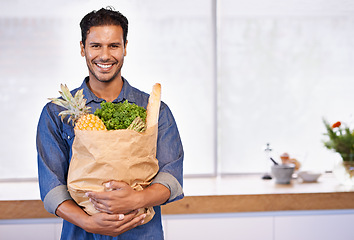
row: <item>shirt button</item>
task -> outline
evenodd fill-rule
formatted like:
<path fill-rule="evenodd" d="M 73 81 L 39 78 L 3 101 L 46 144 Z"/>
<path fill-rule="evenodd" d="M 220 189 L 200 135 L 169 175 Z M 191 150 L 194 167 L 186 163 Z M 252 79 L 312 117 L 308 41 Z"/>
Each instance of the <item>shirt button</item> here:
<path fill-rule="evenodd" d="M 70 136 L 66 137 L 70 140 Z"/>

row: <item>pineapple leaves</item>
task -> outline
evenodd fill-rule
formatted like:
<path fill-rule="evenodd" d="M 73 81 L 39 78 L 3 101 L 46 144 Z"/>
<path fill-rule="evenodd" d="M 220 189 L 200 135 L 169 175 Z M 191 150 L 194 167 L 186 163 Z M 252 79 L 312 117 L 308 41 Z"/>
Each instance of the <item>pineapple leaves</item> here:
<path fill-rule="evenodd" d="M 86 106 L 86 101 L 87 101 L 84 97 L 83 93 L 83 89 L 81 89 L 76 92 L 74 98 L 72 95 L 70 91 L 66 85 L 61 84 L 61 91 L 59 91 L 60 94 L 62 98 L 49 98 L 49 100 L 53 103 L 64 108 L 67 109 L 59 113 L 59 117 L 60 115 L 63 122 L 64 120 L 68 115 L 68 121 L 67 119 L 68 124 L 71 120 L 73 125 L 74 125 L 77 120 L 82 116 L 91 112 L 88 110 L 91 108 Z"/>
<path fill-rule="evenodd" d="M 69 116 L 68 121 L 67 119 L 67 123 L 70 123 L 70 121 L 73 121 L 72 123 L 74 126 L 74 121 L 72 120 L 74 120 L 74 116 L 70 110 L 65 110 L 67 111 L 63 111 L 59 113 L 59 116 L 61 116 L 61 120 L 64 121 L 65 117 Z"/>

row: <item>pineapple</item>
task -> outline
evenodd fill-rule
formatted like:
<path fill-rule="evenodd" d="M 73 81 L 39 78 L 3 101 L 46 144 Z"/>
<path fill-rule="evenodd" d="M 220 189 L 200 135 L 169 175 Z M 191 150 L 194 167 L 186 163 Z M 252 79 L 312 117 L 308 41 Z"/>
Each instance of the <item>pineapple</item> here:
<path fill-rule="evenodd" d="M 59 91 L 63 99 L 55 98 L 49 98 L 53 103 L 63 107 L 67 109 L 59 113 L 60 114 L 62 122 L 68 115 L 69 117 L 67 122 L 70 123 L 71 120 L 74 127 L 75 125 L 74 129 L 79 130 L 106 130 L 105 126 L 101 119 L 93 114 L 90 114 L 90 107 L 86 107 L 86 100 L 83 94 L 83 89 L 77 91 L 74 98 L 70 92 L 70 91 L 66 85 L 61 84 L 61 91 Z"/>

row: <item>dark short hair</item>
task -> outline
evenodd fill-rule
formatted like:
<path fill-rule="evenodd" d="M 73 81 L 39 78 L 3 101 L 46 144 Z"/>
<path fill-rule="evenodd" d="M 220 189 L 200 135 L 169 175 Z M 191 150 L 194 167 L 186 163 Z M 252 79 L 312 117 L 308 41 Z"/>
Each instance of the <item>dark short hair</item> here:
<path fill-rule="evenodd" d="M 93 11 L 84 16 L 80 23 L 82 42 L 85 48 L 85 42 L 88 34 L 91 27 L 97 26 L 114 25 L 121 26 L 123 30 L 123 40 L 125 45 L 126 43 L 128 31 L 128 21 L 126 17 L 118 11 L 114 11 L 112 7 L 108 7 L 106 8 L 101 8 L 101 9 L 97 11 Z"/>

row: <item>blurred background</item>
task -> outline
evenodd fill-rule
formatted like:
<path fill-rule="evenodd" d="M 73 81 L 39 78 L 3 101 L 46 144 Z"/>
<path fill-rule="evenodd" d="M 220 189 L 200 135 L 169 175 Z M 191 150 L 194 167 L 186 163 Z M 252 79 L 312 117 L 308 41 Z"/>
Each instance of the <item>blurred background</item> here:
<path fill-rule="evenodd" d="M 341 121 L 354 126 L 353 112 L 354 68 L 354 2 L 347 0 L 266 0 L 182 0 L 174 1 L 152 0 L 130 0 L 108 1 L 79 0 L 73 1 L 14 0 L 10 1 L 0 0 L 0 147 L 0 179 L 35 179 L 37 175 L 37 157 L 35 139 L 38 119 L 48 97 L 57 97 L 60 84 L 65 82 L 70 89 L 77 88 L 88 74 L 85 61 L 80 54 L 80 32 L 79 23 L 84 14 L 102 7 L 112 6 L 123 13 L 129 20 L 128 47 L 122 74 L 132 85 L 149 93 L 153 84 L 159 81 L 162 85 L 162 100 L 169 105 L 177 121 L 185 151 L 185 176 L 212 176 L 228 174 L 259 173 L 269 170 L 270 164 L 264 150 L 267 143 L 272 147 L 271 156 L 277 160 L 284 151 L 301 162 L 304 170 L 330 171 L 338 155 L 324 148 L 322 141 L 326 139 L 323 118 L 331 122 Z"/>

